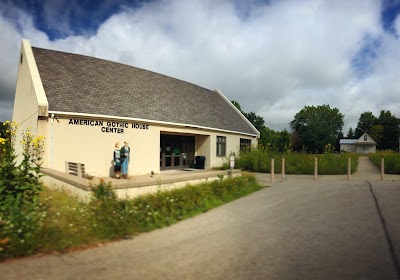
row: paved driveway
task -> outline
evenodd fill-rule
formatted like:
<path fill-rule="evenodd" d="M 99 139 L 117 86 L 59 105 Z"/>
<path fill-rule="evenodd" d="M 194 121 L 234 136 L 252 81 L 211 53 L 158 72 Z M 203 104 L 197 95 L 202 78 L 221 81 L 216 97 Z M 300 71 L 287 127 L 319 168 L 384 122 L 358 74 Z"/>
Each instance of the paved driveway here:
<path fill-rule="evenodd" d="M 0 264 L 0 279 L 6 279 L 273 279 L 399 279 L 400 233 L 400 187 L 398 182 L 378 181 L 371 184 L 364 181 L 303 180 L 292 180 L 288 179 L 256 193 L 170 227 L 143 234 L 132 239 L 111 243 L 99 248 L 63 255 L 28 258 Z"/>

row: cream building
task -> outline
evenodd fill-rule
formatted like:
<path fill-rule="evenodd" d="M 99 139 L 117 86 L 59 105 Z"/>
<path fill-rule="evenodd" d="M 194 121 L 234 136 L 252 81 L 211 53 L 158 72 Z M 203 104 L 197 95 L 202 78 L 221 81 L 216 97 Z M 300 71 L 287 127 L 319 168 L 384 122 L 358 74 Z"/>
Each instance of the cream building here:
<path fill-rule="evenodd" d="M 116 141 L 122 146 L 124 141 L 128 141 L 131 148 L 130 175 L 141 175 L 159 172 L 168 169 L 181 169 L 195 167 L 195 158 L 200 156 L 205 158 L 205 170 L 222 164 L 230 154 L 258 143 L 259 133 L 254 127 L 231 103 L 219 90 L 212 91 L 187 82 L 149 71 L 118 63 L 86 56 L 32 47 L 28 40 L 23 40 L 21 46 L 13 116 L 13 120 L 20 124 L 18 142 L 23 131 L 29 127 L 34 135 L 41 135 L 45 137 L 45 160 L 42 167 L 66 172 L 66 162 L 84 163 L 86 173 L 94 176 L 103 177 L 113 176 L 113 152 Z"/>

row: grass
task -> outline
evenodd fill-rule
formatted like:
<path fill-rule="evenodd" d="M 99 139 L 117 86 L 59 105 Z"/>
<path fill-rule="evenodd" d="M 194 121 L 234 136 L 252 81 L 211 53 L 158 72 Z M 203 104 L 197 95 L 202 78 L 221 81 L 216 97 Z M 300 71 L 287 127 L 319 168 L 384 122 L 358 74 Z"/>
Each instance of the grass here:
<path fill-rule="evenodd" d="M 381 153 L 371 154 L 369 156 L 372 162 L 373 162 L 379 169 L 381 165 L 381 158 L 384 158 L 384 163 L 385 173 L 390 174 L 400 174 L 400 154 L 395 153 L 383 152 L 379 152 Z"/>
<path fill-rule="evenodd" d="M 58 251 L 64 251 L 68 249 L 85 246 L 135 235 L 140 233 L 167 226 L 204 212 L 251 193 L 262 189 L 253 176 L 244 175 L 240 177 L 195 185 L 189 185 L 183 188 L 150 194 L 133 199 L 117 199 L 109 184 L 102 183 L 95 188 L 92 200 L 88 203 L 84 203 L 69 195 L 64 192 L 47 189 L 41 192 L 39 202 L 34 209 L 28 209 L 30 215 L 37 218 L 34 223 L 29 223 L 30 227 L 23 227 L 21 223 L 26 223 L 27 219 L 20 219 L 28 214 L 21 209 L 13 216 L 0 215 L 0 260 L 21 256 Z"/>
<path fill-rule="evenodd" d="M 285 158 L 285 174 L 299 174 L 310 175 L 314 174 L 314 159 L 318 158 L 318 175 L 342 175 L 347 174 L 347 170 L 348 158 L 351 158 L 351 172 L 353 173 L 357 170 L 358 162 L 358 154 L 334 154 L 330 153 L 318 155 L 299 153 L 293 153 L 291 152 L 283 154 L 273 153 L 268 153 L 261 150 L 251 150 L 253 151 L 240 155 L 237 159 L 236 157 L 235 167 L 247 171 L 269 173 L 271 172 L 271 159 L 274 159 L 274 169 L 275 173 L 280 173 L 282 166 L 282 158 Z M 223 169 L 228 168 L 228 163 L 226 163 L 220 168 Z"/>

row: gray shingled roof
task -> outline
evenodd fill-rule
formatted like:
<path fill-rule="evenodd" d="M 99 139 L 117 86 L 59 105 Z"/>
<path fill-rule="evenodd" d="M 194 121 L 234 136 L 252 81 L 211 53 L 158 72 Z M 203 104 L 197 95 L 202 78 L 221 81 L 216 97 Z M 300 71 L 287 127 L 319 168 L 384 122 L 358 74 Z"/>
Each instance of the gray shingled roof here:
<path fill-rule="evenodd" d="M 94 114 L 151 120 L 200 126 L 239 132 L 256 135 L 256 131 L 244 121 L 240 115 L 215 91 L 209 90 L 196 85 L 163 75 L 127 65 L 86 56 L 32 47 L 33 52 L 48 101 L 49 105 L 49 111 L 59 111 L 73 113 Z"/>

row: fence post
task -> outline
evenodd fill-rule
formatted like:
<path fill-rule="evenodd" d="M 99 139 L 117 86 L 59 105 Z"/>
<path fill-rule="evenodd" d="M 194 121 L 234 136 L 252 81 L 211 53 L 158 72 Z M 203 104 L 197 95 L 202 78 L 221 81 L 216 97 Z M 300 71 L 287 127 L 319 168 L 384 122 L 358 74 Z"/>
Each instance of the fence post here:
<path fill-rule="evenodd" d="M 314 164 L 314 179 L 317 179 L 318 177 L 318 161 L 317 157 L 315 157 Z"/>
<path fill-rule="evenodd" d="M 384 180 L 384 159 L 382 156 L 381 161 L 381 180 Z"/>
<path fill-rule="evenodd" d="M 274 159 L 271 159 L 271 169 L 270 178 L 272 184 L 274 181 Z"/>
<path fill-rule="evenodd" d="M 282 179 L 285 179 L 285 159 L 286 158 L 282 157 Z"/>
<path fill-rule="evenodd" d="M 348 158 L 348 168 L 347 172 L 348 170 L 347 175 L 347 179 L 350 180 L 351 180 L 351 158 Z"/>

